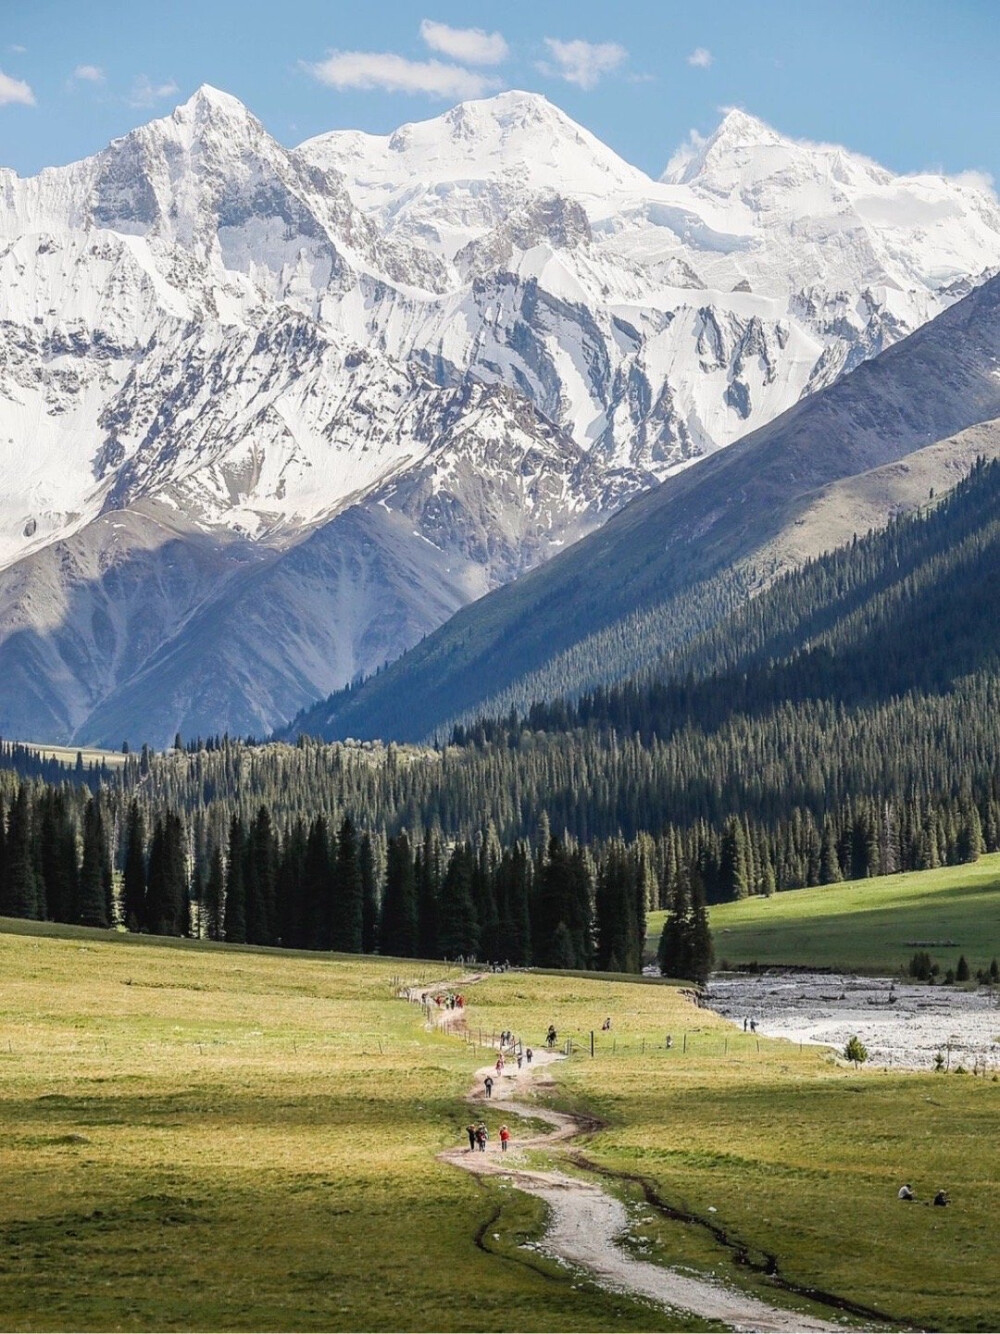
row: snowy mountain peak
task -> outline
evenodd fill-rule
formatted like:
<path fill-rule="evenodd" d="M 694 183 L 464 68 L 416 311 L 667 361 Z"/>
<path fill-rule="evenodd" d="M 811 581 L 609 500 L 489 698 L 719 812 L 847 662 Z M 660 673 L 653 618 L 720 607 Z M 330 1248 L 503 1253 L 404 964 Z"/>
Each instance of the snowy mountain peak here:
<path fill-rule="evenodd" d="M 230 137 L 237 142 L 252 142 L 268 136 L 262 124 L 238 98 L 206 84 L 202 84 L 188 100 L 176 108 L 170 116 L 153 122 L 139 131 L 197 142 L 206 136 L 220 135 Z"/>
<path fill-rule="evenodd" d="M 649 179 L 541 95 L 512 90 L 490 98 L 463 102 L 437 118 L 403 125 L 390 136 L 374 136 L 351 131 L 332 131 L 304 142 L 298 152 L 316 167 L 337 167 L 356 182 L 365 199 L 355 194 L 362 207 L 391 205 L 391 201 L 419 190 L 440 190 L 448 183 L 465 191 L 474 182 L 507 182 L 519 191 L 596 192 L 641 188 Z"/>
<path fill-rule="evenodd" d="M 715 193 L 731 193 L 734 189 L 767 181 L 798 183 L 807 177 L 849 184 L 883 186 L 894 179 L 892 173 L 862 155 L 849 152 L 840 146 L 790 138 L 781 134 L 765 122 L 735 107 L 727 112 L 717 128 L 706 140 L 693 131 L 688 141 L 672 157 L 660 180 L 667 184 L 688 185 Z"/>

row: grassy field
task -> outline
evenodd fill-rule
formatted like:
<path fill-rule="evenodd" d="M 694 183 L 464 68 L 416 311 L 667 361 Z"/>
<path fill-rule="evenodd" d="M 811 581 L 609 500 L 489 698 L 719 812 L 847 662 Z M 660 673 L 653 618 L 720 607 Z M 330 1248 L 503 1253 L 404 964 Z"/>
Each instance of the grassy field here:
<path fill-rule="evenodd" d="M 133 942 L 76 931 L 71 937 L 0 934 L 0 1165 L 0 1327 L 12 1329 L 178 1328 L 415 1329 L 679 1329 L 700 1325 L 595 1289 L 520 1247 L 540 1232 L 541 1205 L 435 1161 L 435 1150 L 459 1140 L 468 1113 L 461 1097 L 486 1053 L 453 1037 L 424 1030 L 418 1008 L 393 998 L 400 973 L 425 982 L 442 970 L 432 965 Z M 513 972 L 468 988 L 471 1041 L 508 1026 L 539 1043 L 549 1022 L 576 1044 L 550 1095 L 557 1104 L 596 1114 L 607 1124 L 581 1151 L 608 1171 L 642 1176 L 663 1199 L 722 1230 L 764 1268 L 770 1255 L 789 1281 L 832 1291 L 926 1327 L 995 1328 L 996 1181 L 1000 1179 L 1000 1085 L 971 1078 L 856 1074 L 816 1051 L 745 1037 L 671 987 Z M 680 1224 L 635 1198 L 631 1241 L 641 1253 L 731 1277 L 787 1302 L 703 1227 Z M 946 1184 L 956 1203 L 947 1211 L 899 1205 L 894 1196 L 901 1179 L 912 1179 L 920 1194 Z M 597 1056 L 589 1058 L 590 1030 L 597 1030 Z M 639 1187 L 611 1181 L 629 1199 Z"/>
<path fill-rule="evenodd" d="M 18 743 L 44 759 L 54 759 L 64 764 L 75 765 L 78 754 L 82 756 L 84 764 L 99 763 L 103 761 L 109 768 L 117 768 L 123 766 L 127 757 L 120 751 L 105 750 L 87 747 L 62 746 L 23 741 Z"/>
<path fill-rule="evenodd" d="M 576 1043 L 580 1053 L 560 1071 L 560 1106 L 595 1113 L 608 1124 L 583 1151 L 589 1161 L 645 1179 L 665 1201 L 723 1231 L 764 1268 L 773 1256 L 783 1277 L 800 1286 L 833 1293 L 922 1328 L 997 1329 L 997 1247 L 995 1225 L 1000 1175 L 1000 1084 L 966 1077 L 857 1072 L 815 1048 L 749 1037 L 673 990 L 524 976 L 495 978 L 474 989 L 473 1015 L 541 1033 L 540 1016 Z M 634 1233 L 649 1242 L 644 1254 L 711 1271 L 780 1302 L 780 1294 L 714 1242 L 707 1229 L 680 1225 L 637 1202 Z M 903 1179 L 912 1181 L 923 1201 L 944 1185 L 955 1201 L 949 1210 L 901 1206 L 895 1194 Z M 597 1029 L 597 1058 L 588 1057 L 590 1029 Z M 599 1031 L 604 1013 L 613 1016 L 612 1037 Z"/>
<path fill-rule="evenodd" d="M 493 1255 L 476 1241 L 503 1196 L 434 1159 L 434 1152 L 461 1139 L 468 1112 L 462 1100 L 475 1064 L 460 1040 L 424 1030 L 419 1009 L 393 997 L 399 976 L 425 981 L 448 973 L 441 965 L 415 965 L 132 940 L 78 928 L 32 936 L 24 924 L 0 923 L 0 956 L 0 1329 L 540 1329 L 674 1328 L 665 1315 L 579 1284 L 539 1259 L 518 1263 L 520 1241 L 539 1232 L 543 1207 L 526 1196 L 506 1199 Z"/>
<path fill-rule="evenodd" d="M 917 947 L 913 942 L 930 942 L 925 946 L 944 972 L 964 954 L 973 973 L 1000 955 L 1000 854 L 991 854 L 972 864 L 785 892 L 768 899 L 758 897 L 714 906 L 710 911 L 717 962 L 808 965 L 871 973 L 893 974 L 906 965 Z M 650 914 L 648 948 L 655 953 L 665 914 Z"/>

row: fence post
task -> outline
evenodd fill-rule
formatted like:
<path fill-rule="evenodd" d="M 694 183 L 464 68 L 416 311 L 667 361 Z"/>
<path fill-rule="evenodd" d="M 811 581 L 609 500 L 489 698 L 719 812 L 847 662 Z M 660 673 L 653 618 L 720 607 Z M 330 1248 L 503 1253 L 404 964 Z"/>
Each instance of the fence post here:
<path fill-rule="evenodd" d="M 592 1058 L 594 1058 L 595 1052 L 595 1037 L 593 1029 L 590 1032 L 590 1054 Z"/>
<path fill-rule="evenodd" d="M 683 1036 L 683 1053 L 686 1053 L 687 1040 L 687 1036 L 686 1031 Z"/>

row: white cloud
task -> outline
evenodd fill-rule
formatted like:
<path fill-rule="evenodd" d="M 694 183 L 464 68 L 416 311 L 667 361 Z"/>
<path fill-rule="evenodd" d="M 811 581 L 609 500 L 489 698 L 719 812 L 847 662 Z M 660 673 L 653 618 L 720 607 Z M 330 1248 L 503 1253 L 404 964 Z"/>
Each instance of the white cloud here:
<path fill-rule="evenodd" d="M 10 44 L 8 49 L 11 53 L 18 54 L 25 54 L 27 50 L 25 46 L 18 44 Z"/>
<path fill-rule="evenodd" d="M 553 59 L 555 66 L 542 62 L 538 66 L 541 72 L 559 77 L 586 90 L 594 88 L 604 74 L 610 73 L 621 66 L 628 57 L 626 49 L 616 42 L 591 43 L 581 39 L 567 41 L 551 38 L 544 38 Z"/>
<path fill-rule="evenodd" d="M 136 108 L 148 109 L 160 101 L 179 93 L 179 88 L 175 81 L 171 79 L 159 84 L 153 84 L 147 75 L 143 74 L 135 77 L 126 100 L 129 105 Z"/>
<path fill-rule="evenodd" d="M 0 71 L 0 106 L 10 104 L 19 104 L 29 106 L 35 105 L 35 98 L 32 90 L 27 82 L 9 76 Z"/>
<path fill-rule="evenodd" d="M 76 81 L 81 81 L 99 84 L 104 83 L 105 79 L 104 71 L 99 67 L 89 64 L 81 64 L 74 69 L 72 78 Z"/>
<path fill-rule="evenodd" d="M 711 51 L 704 47 L 698 47 L 688 55 L 687 60 L 688 65 L 697 68 L 707 69 L 713 62 L 713 57 Z"/>
<path fill-rule="evenodd" d="M 437 60 L 413 61 L 393 53 L 333 51 L 323 60 L 315 63 L 301 62 L 306 71 L 327 86 L 340 90 L 351 88 L 426 95 L 441 98 L 475 98 L 499 87 L 498 81 L 459 66 L 446 64 Z"/>
<path fill-rule="evenodd" d="M 984 193 L 995 197 L 996 191 L 994 179 L 988 171 L 973 169 L 967 169 L 957 173 L 945 174 L 947 179 L 956 185 Z"/>
<path fill-rule="evenodd" d="M 476 65 L 494 65 L 502 63 L 509 54 L 508 44 L 500 32 L 489 33 L 477 28 L 459 29 L 425 18 L 420 24 L 420 35 L 428 47 L 458 61 Z"/>

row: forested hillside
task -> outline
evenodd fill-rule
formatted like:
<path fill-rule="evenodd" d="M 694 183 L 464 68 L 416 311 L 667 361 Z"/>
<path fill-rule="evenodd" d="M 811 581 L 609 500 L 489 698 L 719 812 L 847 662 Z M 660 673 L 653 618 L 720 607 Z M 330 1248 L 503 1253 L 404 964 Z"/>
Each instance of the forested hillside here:
<path fill-rule="evenodd" d="M 1000 384 L 995 373 L 1000 347 L 1000 279 L 995 277 L 909 337 L 721 452 L 672 477 L 625 507 L 601 529 L 521 579 L 472 604 L 375 678 L 318 704 L 291 728 L 330 738 L 349 736 L 412 740 L 431 735 L 445 723 L 480 712 L 502 717 L 512 706 L 523 712 L 532 702 L 620 681 L 707 630 L 771 577 L 776 560 L 823 487 L 889 463 L 1000 416 Z"/>
<path fill-rule="evenodd" d="M 532 709 L 526 718 L 460 728 L 442 749 L 316 743 L 251 745 L 217 737 L 126 757 L 120 768 L 57 767 L 16 746 L 1 747 L 0 911 L 172 933 L 194 930 L 229 940 L 428 955 L 478 955 L 559 966 L 638 968 L 646 911 L 670 906 L 706 959 L 698 924 L 708 901 L 975 859 L 1000 844 L 1000 463 L 980 463 L 945 499 L 790 574 L 681 651 L 621 686 Z"/>

